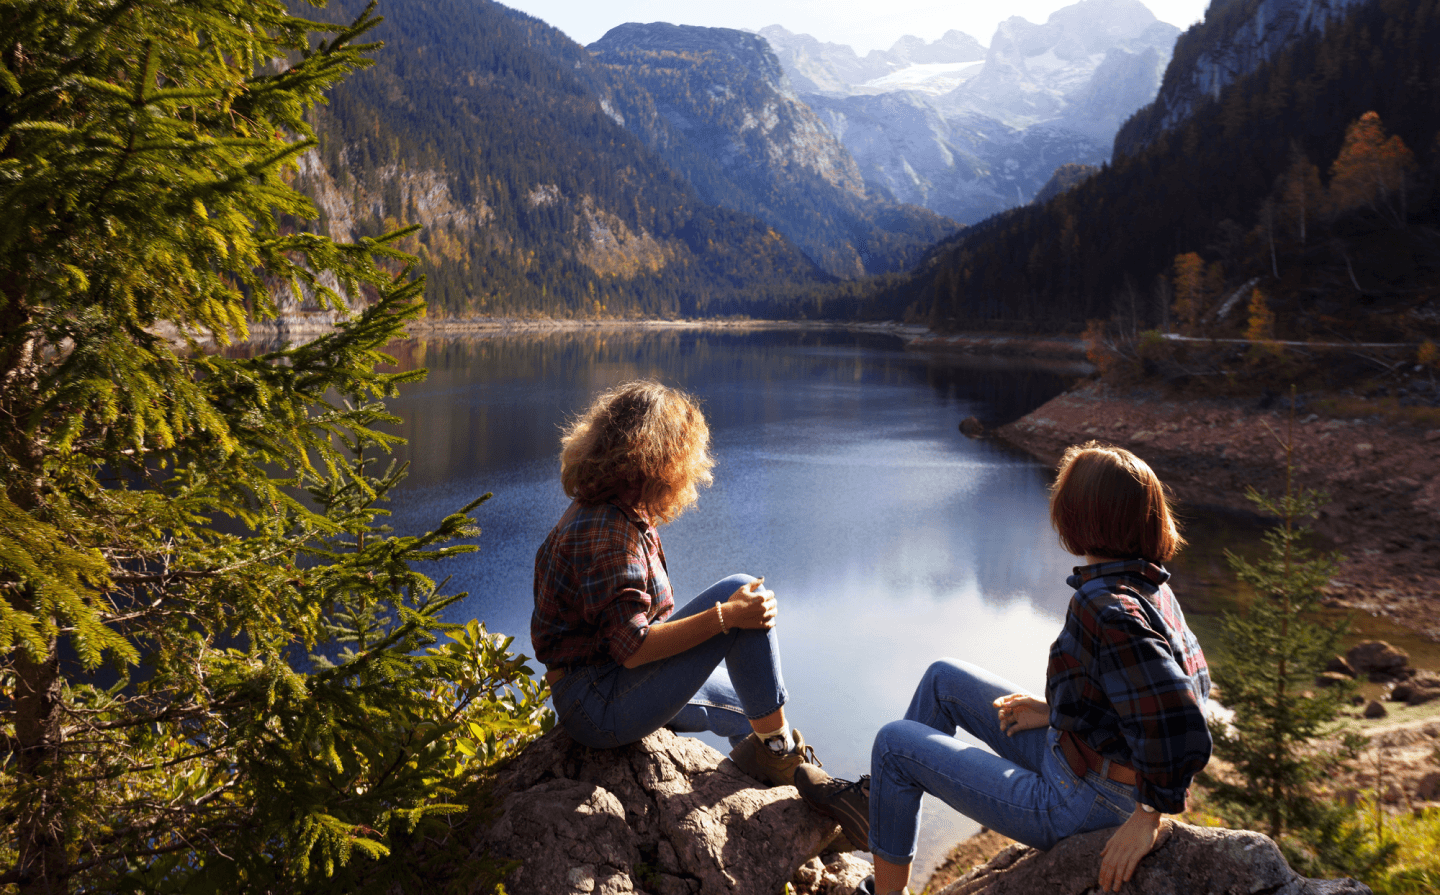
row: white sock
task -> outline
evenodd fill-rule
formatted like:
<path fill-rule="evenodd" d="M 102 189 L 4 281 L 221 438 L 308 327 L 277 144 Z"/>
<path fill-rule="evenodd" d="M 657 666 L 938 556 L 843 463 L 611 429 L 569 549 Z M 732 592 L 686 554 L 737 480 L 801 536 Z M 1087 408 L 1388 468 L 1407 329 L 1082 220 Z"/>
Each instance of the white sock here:
<path fill-rule="evenodd" d="M 761 732 L 757 731 L 757 735 L 770 750 L 778 754 L 785 754 L 794 750 L 795 745 L 790 725 L 787 720 L 779 729 L 767 732 Z"/>

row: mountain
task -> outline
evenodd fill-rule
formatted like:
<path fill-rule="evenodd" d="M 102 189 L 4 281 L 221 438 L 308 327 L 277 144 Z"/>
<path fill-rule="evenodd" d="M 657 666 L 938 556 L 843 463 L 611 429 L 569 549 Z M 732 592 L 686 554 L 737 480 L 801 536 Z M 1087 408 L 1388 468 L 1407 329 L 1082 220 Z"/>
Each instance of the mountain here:
<path fill-rule="evenodd" d="M 1185 33 L 1174 48 L 1175 64 L 1167 71 L 1154 104 L 1136 114 L 1116 136 L 1115 152 L 1131 154 L 1153 141 L 1159 134 L 1183 122 L 1200 104 L 1217 99 L 1222 88 L 1266 63 L 1299 38 L 1312 31 L 1319 31 L 1361 0 L 1213 0 L 1202 22 Z"/>
<path fill-rule="evenodd" d="M 316 202 L 319 228 L 342 240 L 372 237 L 412 222 L 423 228 L 401 244 L 419 257 L 432 314 L 582 317 L 753 315 L 845 314 L 857 309 L 862 288 L 836 279 L 904 270 L 955 226 L 927 210 L 869 195 L 848 153 L 796 99 L 762 41 L 738 32 L 710 36 L 680 52 L 611 39 L 596 56 L 544 22 L 488 0 L 406 0 L 371 35 L 384 43 L 371 66 L 338 85 L 313 117 L 320 146 L 301 158 L 294 183 Z M 347 22 L 364 6 L 364 0 L 332 0 L 325 14 Z"/>
<path fill-rule="evenodd" d="M 778 25 L 772 25 L 757 32 L 773 49 L 796 90 L 802 94 L 832 94 L 844 96 L 859 93 L 882 93 L 897 88 L 895 83 L 886 84 L 887 78 L 900 72 L 900 82 L 913 78 L 923 81 L 942 78 L 951 70 L 961 70 L 985 59 L 986 49 L 973 37 L 956 30 L 947 31 L 939 40 L 930 43 L 909 34 L 901 38 L 887 51 L 873 50 L 862 59 L 848 46 L 820 41 L 809 35 L 793 33 Z"/>
<path fill-rule="evenodd" d="M 1269 313 L 1277 338 L 1418 342 L 1440 336 L 1440 136 L 1440 53 L 1440 0 L 1365 0 L 1326 20 L 1321 27 L 1292 29 L 1249 73 L 1235 77 L 1178 122 L 1046 203 L 1007 211 L 937 246 L 911 279 L 890 295 L 943 329 L 1078 329 L 1088 321 L 1120 321 L 1126 331 L 1179 326 L 1208 335 L 1244 337 L 1252 287 L 1260 290 L 1261 325 Z M 1252 29 L 1222 29 L 1209 19 L 1188 34 L 1165 76 L 1166 84 L 1190 83 L 1194 59 L 1241 59 L 1254 46 Z M 1176 107 L 1161 99 L 1135 117 L 1149 121 Z M 1221 7 L 1216 22 L 1235 7 Z"/>
<path fill-rule="evenodd" d="M 619 25 L 587 48 L 608 78 L 607 108 L 612 116 L 693 185 L 703 201 L 761 218 L 800 248 L 826 272 L 842 278 L 903 271 L 913 265 L 931 244 L 955 231 L 953 223 L 924 208 L 906 206 L 885 195 L 871 195 L 850 153 L 795 93 L 777 59 L 763 39 L 739 30 L 656 24 Z"/>
<path fill-rule="evenodd" d="M 386 45 L 374 54 L 375 64 L 333 89 L 314 119 L 321 146 L 302 160 L 296 185 L 315 199 L 322 227 L 339 239 L 376 235 L 403 223 L 420 223 L 425 228 L 405 245 L 421 258 L 432 315 L 663 316 L 726 313 L 785 313 L 785 297 L 832 282 L 806 255 L 762 220 L 702 200 L 692 185 L 611 118 L 603 106 L 610 76 L 585 49 L 542 22 L 487 0 L 407 0 L 371 34 Z M 326 11 L 347 21 L 365 0 L 333 0 Z"/>
<path fill-rule="evenodd" d="M 1157 20 L 1139 0 L 1084 0 L 1054 13 L 1043 25 L 1014 16 L 999 26 L 988 48 L 954 30 L 930 45 L 914 37 L 903 38 L 889 52 L 873 52 L 862 60 L 852 50 L 772 26 L 761 31 L 802 96 L 849 149 L 868 187 L 887 192 L 901 202 L 917 203 L 962 223 L 973 223 L 1030 200 L 1062 163 L 1099 165 L 1108 160 L 1114 135 L 1124 119 L 1155 96 L 1179 30 Z"/>

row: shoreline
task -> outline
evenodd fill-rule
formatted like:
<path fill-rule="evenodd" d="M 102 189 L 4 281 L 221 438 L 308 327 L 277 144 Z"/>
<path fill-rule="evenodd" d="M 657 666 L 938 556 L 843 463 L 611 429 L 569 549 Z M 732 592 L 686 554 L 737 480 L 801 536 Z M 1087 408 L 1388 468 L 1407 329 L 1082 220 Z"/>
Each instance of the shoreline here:
<path fill-rule="evenodd" d="M 1297 414 L 1293 422 L 1294 476 L 1299 486 L 1329 495 L 1310 526 L 1344 556 L 1330 584 L 1328 606 L 1387 618 L 1435 643 L 1440 641 L 1440 535 L 1435 535 L 1440 517 L 1440 430 L 1372 416 L 1350 419 Z M 1245 495 L 1249 486 L 1273 496 L 1285 490 L 1285 454 L 1279 443 L 1292 423 L 1287 413 L 1258 406 L 1256 399 L 1176 398 L 1147 388 L 1120 392 L 1094 380 L 1058 396 L 1017 421 L 999 427 L 993 435 L 1053 466 L 1066 446 L 1094 439 L 1130 449 L 1149 463 L 1183 503 L 1256 513 Z"/>
<path fill-rule="evenodd" d="M 925 326 L 894 321 L 773 320 L 741 318 L 643 319 L 478 318 L 422 318 L 407 324 L 405 331 L 410 339 L 601 331 L 634 330 L 716 330 L 739 332 L 767 330 L 838 330 L 896 335 L 908 343 L 931 335 Z M 251 322 L 247 342 L 272 343 L 276 341 L 316 337 L 335 331 L 335 315 L 326 313 L 303 317 L 288 317 L 275 321 Z"/>

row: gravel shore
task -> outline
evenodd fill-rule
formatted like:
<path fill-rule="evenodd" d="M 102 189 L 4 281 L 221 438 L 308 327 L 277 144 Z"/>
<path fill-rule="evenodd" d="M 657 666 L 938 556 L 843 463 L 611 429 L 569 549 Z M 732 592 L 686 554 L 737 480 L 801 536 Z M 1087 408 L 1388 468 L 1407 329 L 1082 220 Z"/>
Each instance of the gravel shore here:
<path fill-rule="evenodd" d="M 1312 526 L 1345 556 L 1331 587 L 1331 603 L 1384 616 L 1440 642 L 1440 480 L 1440 429 L 1427 430 L 1374 416 L 1361 419 L 1324 418 L 1311 412 L 1291 420 L 1289 412 L 1260 408 L 1255 400 L 1171 398 L 1156 391 L 1118 392 L 1092 381 L 1055 398 L 1024 417 L 997 430 L 997 436 L 1053 464 L 1067 445 L 1093 439 L 1125 447 L 1143 457 L 1184 502 L 1252 511 L 1245 497 L 1247 485 L 1273 495 L 1284 491 L 1285 452 L 1280 441 L 1292 437 L 1296 486 L 1322 491 L 1330 497 Z"/>

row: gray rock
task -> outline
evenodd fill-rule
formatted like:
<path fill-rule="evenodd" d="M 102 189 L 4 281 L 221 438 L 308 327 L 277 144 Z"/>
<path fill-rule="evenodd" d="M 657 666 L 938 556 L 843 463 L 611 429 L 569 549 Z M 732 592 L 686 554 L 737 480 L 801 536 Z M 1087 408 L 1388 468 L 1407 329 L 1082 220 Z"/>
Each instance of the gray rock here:
<path fill-rule="evenodd" d="M 1209 895 L 1249 895 L 1263 891 L 1275 895 L 1369 895 L 1371 889 L 1354 880 L 1312 880 L 1297 875 L 1288 865 L 1271 839 L 1256 832 L 1196 827 L 1167 821 L 1156 848 L 1140 862 L 1131 881 L 1123 887 L 1127 895 L 1171 895 L 1175 893 L 1205 893 Z M 941 891 L 938 895 L 1083 895 L 1097 891 L 1101 850 L 1114 831 L 1101 830 L 1067 838 L 1046 852 L 1015 844 Z"/>
<path fill-rule="evenodd" d="M 496 819 L 479 834 L 475 846 L 498 858 L 522 862 L 504 883 L 512 895 L 560 895 L 564 893 L 685 893 L 778 892 L 838 834 L 838 827 L 802 801 L 793 787 L 762 788 L 702 741 L 662 730 L 629 747 L 596 751 L 577 744 L 558 727 L 534 743 L 498 774 L 494 791 Z M 820 883 L 805 890 L 818 894 L 837 890 L 835 874 L 854 877 L 856 868 L 832 855 L 811 873 Z"/>

